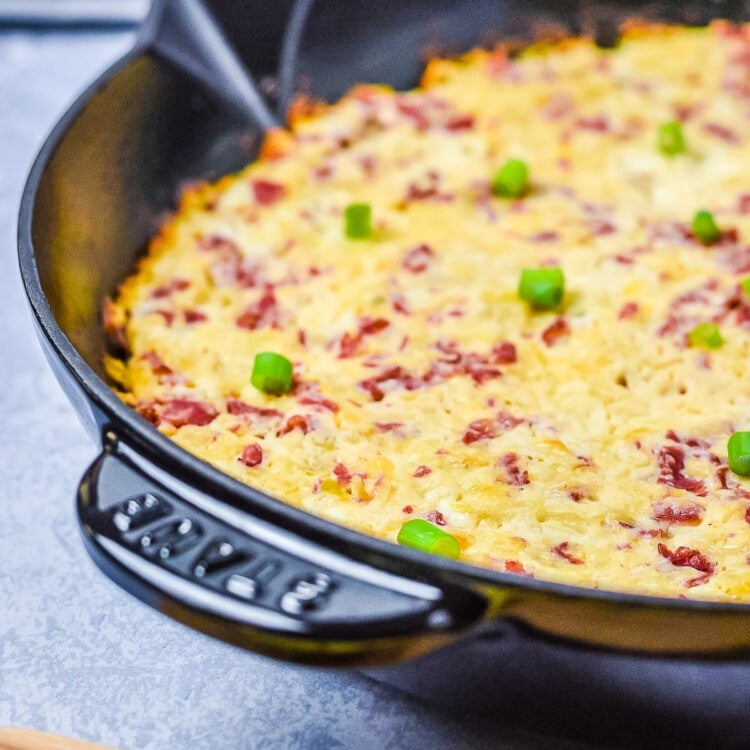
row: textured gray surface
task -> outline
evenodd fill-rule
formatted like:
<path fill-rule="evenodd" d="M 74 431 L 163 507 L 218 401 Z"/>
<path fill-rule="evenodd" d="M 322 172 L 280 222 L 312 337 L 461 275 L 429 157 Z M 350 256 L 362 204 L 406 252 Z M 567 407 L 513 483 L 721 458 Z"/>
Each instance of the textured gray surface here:
<path fill-rule="evenodd" d="M 123 34 L 87 33 L 75 34 L 0 32 L 0 346 L 0 475 L 4 481 L 0 519 L 0 726 L 30 726 L 126 748 L 138 749 L 345 748 L 530 748 L 571 746 L 505 730 L 501 724 L 438 714 L 354 674 L 313 671 L 273 662 L 216 642 L 172 622 L 125 595 L 94 568 L 83 551 L 74 520 L 73 500 L 77 479 L 95 452 L 43 359 L 34 334 L 16 270 L 15 228 L 18 197 L 35 150 L 56 118 L 81 87 L 128 46 L 130 38 Z"/>

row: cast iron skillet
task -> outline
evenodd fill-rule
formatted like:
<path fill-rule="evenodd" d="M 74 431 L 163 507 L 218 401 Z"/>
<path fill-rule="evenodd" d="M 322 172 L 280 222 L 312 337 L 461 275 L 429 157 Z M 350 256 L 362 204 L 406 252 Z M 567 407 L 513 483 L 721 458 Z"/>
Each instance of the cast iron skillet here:
<path fill-rule="evenodd" d="M 87 550 L 106 574 L 140 599 L 192 627 L 241 646 L 287 659 L 317 664 L 385 664 L 407 659 L 511 619 L 560 639 L 621 650 L 720 657 L 744 652 L 750 645 L 750 607 L 613 593 L 530 580 L 432 556 L 368 537 L 307 514 L 232 479 L 179 448 L 119 401 L 103 381 L 100 303 L 131 270 L 184 180 L 213 177 L 241 166 L 252 157 L 262 130 L 278 123 L 273 103 L 257 86 L 280 65 L 280 110 L 300 82 L 316 95 L 333 99 L 358 80 L 379 80 L 405 86 L 415 83 L 425 45 L 456 51 L 493 38 L 488 32 L 529 38 L 538 24 L 552 21 L 574 31 L 588 27 L 610 36 L 613 24 L 639 10 L 619 3 L 604 14 L 591 4 L 424 0 L 409 3 L 319 0 L 308 19 L 310 1 L 262 3 L 214 2 L 214 18 L 199 0 L 157 1 L 134 50 L 118 62 L 83 94 L 53 130 L 31 170 L 20 209 L 19 250 L 22 276 L 47 359 L 101 452 L 81 481 L 77 508 Z M 707 21 L 702 3 L 658 7 L 660 16 L 679 10 L 679 20 Z M 736 12 L 733 4 L 713 3 L 710 10 L 726 17 Z"/>

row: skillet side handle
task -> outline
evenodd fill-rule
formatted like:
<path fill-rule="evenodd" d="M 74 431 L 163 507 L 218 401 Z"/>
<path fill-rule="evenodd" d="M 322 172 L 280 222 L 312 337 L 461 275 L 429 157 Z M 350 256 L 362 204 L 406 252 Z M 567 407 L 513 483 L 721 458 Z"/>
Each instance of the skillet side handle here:
<path fill-rule="evenodd" d="M 149 605 L 190 626 L 238 646 L 288 660 L 318 665 L 359 666 L 391 663 L 422 654 L 457 639 L 469 627 L 481 620 L 487 606 L 483 596 L 452 585 L 435 586 L 398 576 L 348 558 L 223 503 L 169 475 L 109 434 L 103 451 L 87 470 L 78 489 L 78 514 L 87 550 L 100 568 L 119 585 Z"/>

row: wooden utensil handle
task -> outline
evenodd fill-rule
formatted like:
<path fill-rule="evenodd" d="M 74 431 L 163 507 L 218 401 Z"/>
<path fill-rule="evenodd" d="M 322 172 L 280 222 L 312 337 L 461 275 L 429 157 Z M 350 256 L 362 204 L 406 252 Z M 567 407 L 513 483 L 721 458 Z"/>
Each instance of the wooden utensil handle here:
<path fill-rule="evenodd" d="M 108 750 L 103 746 L 79 740 L 66 738 L 59 736 L 33 730 L 16 728 L 0 728 L 0 750 Z"/>

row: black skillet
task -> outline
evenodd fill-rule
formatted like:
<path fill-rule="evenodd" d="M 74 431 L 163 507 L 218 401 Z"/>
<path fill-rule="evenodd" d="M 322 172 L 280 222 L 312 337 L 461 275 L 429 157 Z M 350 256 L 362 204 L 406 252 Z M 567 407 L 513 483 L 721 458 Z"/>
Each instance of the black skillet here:
<path fill-rule="evenodd" d="M 542 26 L 592 32 L 611 42 L 618 22 L 634 14 L 700 24 L 713 15 L 735 17 L 743 13 L 741 3 L 594 4 L 590 3 L 452 2 L 446 0 L 252 3 L 164 0 L 155 4 L 134 48 L 75 102 L 44 144 L 30 174 L 20 209 L 19 252 L 22 277 L 47 359 L 101 453 L 82 478 L 77 507 L 87 549 L 104 573 L 140 599 L 190 626 L 243 647 L 286 659 L 318 665 L 382 665 L 400 662 L 457 643 L 383 676 L 409 690 L 462 707 L 504 711 L 516 721 L 537 721 L 570 733 L 612 726 L 601 715 L 609 700 L 621 701 L 658 735 L 660 710 L 671 718 L 667 738 L 697 739 L 720 729 L 729 743 L 749 730 L 750 684 L 744 662 L 750 642 L 750 606 L 678 600 L 605 592 L 526 579 L 432 556 L 373 539 L 309 515 L 229 478 L 176 446 L 118 400 L 105 384 L 100 360 L 105 347 L 100 315 L 102 299 L 129 273 L 185 180 L 217 177 L 251 160 L 263 129 L 274 126 L 295 88 L 332 100 L 359 80 L 384 81 L 403 88 L 417 82 L 424 48 L 455 52 L 502 37 L 531 38 Z M 672 681 L 681 696 L 672 706 L 661 691 L 660 676 Z M 624 657 L 623 652 L 651 653 L 651 658 Z"/>

